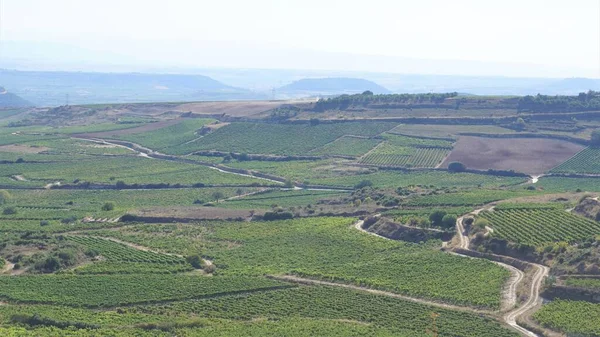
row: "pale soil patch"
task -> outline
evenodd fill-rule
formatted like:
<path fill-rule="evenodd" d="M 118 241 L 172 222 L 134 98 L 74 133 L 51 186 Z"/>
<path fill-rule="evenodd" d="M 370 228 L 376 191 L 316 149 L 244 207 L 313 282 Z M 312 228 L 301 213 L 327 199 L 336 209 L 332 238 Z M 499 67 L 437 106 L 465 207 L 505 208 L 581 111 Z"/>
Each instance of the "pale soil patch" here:
<path fill-rule="evenodd" d="M 587 193 L 581 192 L 583 193 L 560 193 L 520 197 L 508 199 L 497 202 L 498 204 L 503 203 L 546 203 L 559 201 L 571 203 L 576 202 Z"/>
<path fill-rule="evenodd" d="M 551 169 L 584 149 L 582 145 L 560 140 L 536 138 L 494 138 L 461 136 L 450 154 L 441 166 L 446 166 L 451 162 L 457 161 L 465 164 L 468 168 L 485 170 L 489 169 L 508 170 L 513 170 L 533 175 L 539 175 Z"/>
<path fill-rule="evenodd" d="M 10 177 L 12 178 L 12 179 L 16 181 L 28 181 L 24 176 L 20 175 L 15 175 Z"/>
<path fill-rule="evenodd" d="M 0 146 L 0 152 L 22 153 L 31 153 L 35 154 L 49 150 L 51 148 L 41 146 L 39 147 L 35 147 L 24 145 L 12 144 L 10 145 L 6 145 Z"/>
<path fill-rule="evenodd" d="M 232 116 L 249 116 L 261 113 L 278 107 L 287 104 L 292 104 L 306 101 L 289 100 L 291 101 L 241 101 L 219 102 L 206 102 L 186 103 L 178 106 L 174 109 L 182 112 L 192 111 L 191 112 L 199 114 L 224 114 Z"/>

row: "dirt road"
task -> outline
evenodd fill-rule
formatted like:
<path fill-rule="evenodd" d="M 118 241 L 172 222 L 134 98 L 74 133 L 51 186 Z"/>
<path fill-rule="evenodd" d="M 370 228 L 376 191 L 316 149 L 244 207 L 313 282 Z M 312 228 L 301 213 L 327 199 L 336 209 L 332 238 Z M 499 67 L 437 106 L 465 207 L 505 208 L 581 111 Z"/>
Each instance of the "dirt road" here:
<path fill-rule="evenodd" d="M 503 319 L 509 326 L 526 336 L 539 337 L 537 334 L 521 326 L 516 322 L 517 318 L 536 307 L 541 299 L 539 295 L 542 283 L 549 272 L 549 268 L 536 264 L 522 261 L 536 269 L 532 282 L 528 299 L 525 303 L 506 314 Z M 513 273 L 517 273 L 517 276 L 510 280 L 509 289 L 509 297 L 516 305 L 516 290 L 518 286 L 524 279 L 524 273 L 516 268 L 500 262 L 495 262 L 508 269 Z M 462 224 L 464 216 L 457 218 L 456 228 L 459 239 L 459 247 L 469 251 L 469 239 Z M 469 214 L 473 214 L 480 213 L 481 209 Z"/>

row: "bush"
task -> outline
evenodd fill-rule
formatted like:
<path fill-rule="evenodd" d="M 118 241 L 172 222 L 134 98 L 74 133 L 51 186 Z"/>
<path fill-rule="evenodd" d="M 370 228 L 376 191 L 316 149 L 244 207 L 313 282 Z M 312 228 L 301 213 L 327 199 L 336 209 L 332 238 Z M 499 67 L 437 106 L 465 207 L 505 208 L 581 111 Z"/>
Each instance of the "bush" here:
<path fill-rule="evenodd" d="M 17 211 L 15 207 L 6 207 L 5 209 L 4 207 L 3 214 L 6 215 L 12 215 L 17 213 Z"/>
<path fill-rule="evenodd" d="M 6 203 L 10 200 L 11 196 L 9 192 L 5 190 L 0 190 L 0 205 L 2 205 Z"/>
<path fill-rule="evenodd" d="M 448 166 L 448 171 L 453 172 L 463 172 L 466 170 L 466 166 L 463 164 L 459 162 L 450 162 Z"/>
<path fill-rule="evenodd" d="M 40 221 L 40 226 L 48 226 L 50 224 L 48 220 L 44 220 Z"/>
<path fill-rule="evenodd" d="M 101 209 L 103 211 L 110 211 L 114 210 L 115 206 L 113 202 L 105 202 Z"/>
<path fill-rule="evenodd" d="M 66 218 L 61 219 L 61 223 L 65 224 L 69 224 L 73 223 L 77 221 L 77 218 L 75 216 L 71 216 Z"/>
<path fill-rule="evenodd" d="M 484 218 L 479 218 L 474 222 L 475 227 L 482 229 L 485 229 L 485 227 L 490 225 L 490 221 Z"/>
<path fill-rule="evenodd" d="M 368 180 L 362 180 L 362 181 L 355 185 L 354 188 L 355 189 L 361 189 L 365 187 L 371 187 L 373 185 L 372 181 Z"/>
<path fill-rule="evenodd" d="M 447 214 L 442 218 L 441 223 L 441 227 L 449 229 L 454 227 L 456 225 L 457 217 L 453 215 L 449 214 Z"/>
<path fill-rule="evenodd" d="M 263 216 L 263 220 L 267 221 L 280 220 L 291 219 L 294 217 L 293 213 L 289 212 L 266 212 Z"/>
<path fill-rule="evenodd" d="M 202 266 L 203 262 L 202 258 L 198 255 L 191 255 L 186 258 L 187 262 L 191 265 L 196 269 L 202 269 L 203 265 Z"/>
<path fill-rule="evenodd" d="M 60 269 L 61 266 L 60 261 L 57 257 L 54 256 L 50 256 L 45 259 L 37 262 L 34 266 L 34 269 L 41 272 L 46 273 L 51 273 L 56 271 Z"/>
<path fill-rule="evenodd" d="M 441 210 L 437 210 L 430 214 L 429 219 L 430 220 L 432 225 L 437 226 L 441 226 L 444 215 L 445 217 L 447 213 L 446 212 Z"/>

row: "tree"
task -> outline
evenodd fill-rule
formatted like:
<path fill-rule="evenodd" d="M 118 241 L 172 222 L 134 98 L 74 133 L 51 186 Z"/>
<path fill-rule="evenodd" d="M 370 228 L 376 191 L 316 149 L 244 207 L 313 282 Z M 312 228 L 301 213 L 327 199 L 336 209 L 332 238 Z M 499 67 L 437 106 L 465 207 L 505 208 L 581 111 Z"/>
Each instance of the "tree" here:
<path fill-rule="evenodd" d="M 486 226 L 487 228 L 490 224 L 489 220 L 480 217 L 476 219 L 474 224 L 475 226 L 476 227 L 480 229 L 485 229 Z"/>
<path fill-rule="evenodd" d="M 445 217 L 447 213 L 445 211 L 441 210 L 437 210 L 430 214 L 429 219 L 430 220 L 432 225 L 437 226 L 441 226 L 444 215 Z"/>
<path fill-rule="evenodd" d="M 591 145 L 595 147 L 600 147 L 600 130 L 594 130 L 591 135 Z"/>
<path fill-rule="evenodd" d="M 450 162 L 448 166 L 448 171 L 453 172 L 463 172 L 466 170 L 466 166 L 463 163 L 459 162 Z"/>
<path fill-rule="evenodd" d="M 239 187 L 236 191 L 236 195 L 239 196 L 240 196 L 245 192 L 240 188 Z"/>
<path fill-rule="evenodd" d="M 202 267 L 202 258 L 198 255 L 191 255 L 186 258 L 187 262 L 191 265 L 196 269 L 201 269 Z"/>
<path fill-rule="evenodd" d="M 365 91 L 361 94 L 364 95 L 370 96 L 374 95 L 372 91 L 368 90 Z"/>
<path fill-rule="evenodd" d="M 215 201 L 219 202 L 219 200 L 224 198 L 224 194 L 220 191 L 216 191 L 212 193 L 212 197 Z"/>
<path fill-rule="evenodd" d="M 441 227 L 449 229 L 454 227 L 456 224 L 457 219 L 456 216 L 449 214 L 447 214 L 442 218 L 441 223 Z"/>
<path fill-rule="evenodd" d="M 11 196 L 9 192 L 5 190 L 0 190 L 0 205 L 4 204 L 8 202 L 9 199 L 10 201 Z"/>
<path fill-rule="evenodd" d="M 113 202 L 105 202 L 103 206 L 101 208 L 102 211 L 113 211 L 115 206 Z"/>

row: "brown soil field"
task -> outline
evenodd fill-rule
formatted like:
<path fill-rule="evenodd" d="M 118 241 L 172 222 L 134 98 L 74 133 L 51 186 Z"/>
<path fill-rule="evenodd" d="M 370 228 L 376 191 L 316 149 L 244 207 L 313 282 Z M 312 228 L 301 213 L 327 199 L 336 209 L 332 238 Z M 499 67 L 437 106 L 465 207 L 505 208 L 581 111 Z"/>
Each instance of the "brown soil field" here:
<path fill-rule="evenodd" d="M 135 134 L 142 133 L 155 130 L 177 124 L 184 120 L 180 118 L 178 119 L 174 119 L 157 122 L 149 123 L 143 125 L 138 127 L 118 130 L 110 131 L 99 132 L 78 134 L 73 136 L 79 137 L 94 138 L 110 138 L 115 136 Z"/>
<path fill-rule="evenodd" d="M 177 106 L 174 110 L 185 112 L 190 111 L 197 114 L 225 114 L 236 117 L 252 116 L 278 107 L 285 104 L 293 104 L 307 101 L 224 101 L 222 102 L 203 102 L 187 103 Z"/>
<path fill-rule="evenodd" d="M 39 153 L 45 151 L 50 149 L 42 146 L 38 147 L 33 147 L 25 145 L 21 145 L 14 144 L 10 145 L 6 145 L 0 146 L 0 152 L 24 153 Z"/>
<path fill-rule="evenodd" d="M 451 162 L 457 161 L 465 164 L 468 168 L 485 170 L 490 169 L 513 170 L 533 175 L 540 175 L 568 159 L 585 148 L 584 146 L 577 144 L 560 140 L 536 138 L 493 138 L 460 136 L 450 156 L 444 162 L 441 167 L 445 167 Z"/>

